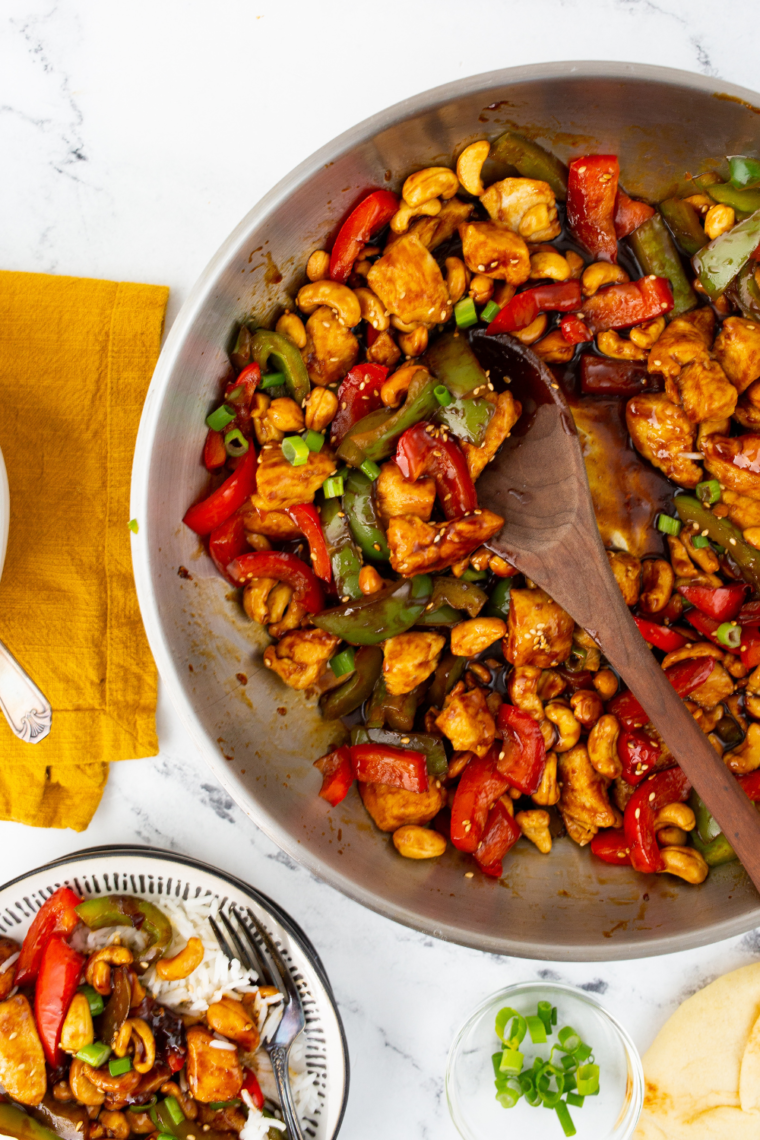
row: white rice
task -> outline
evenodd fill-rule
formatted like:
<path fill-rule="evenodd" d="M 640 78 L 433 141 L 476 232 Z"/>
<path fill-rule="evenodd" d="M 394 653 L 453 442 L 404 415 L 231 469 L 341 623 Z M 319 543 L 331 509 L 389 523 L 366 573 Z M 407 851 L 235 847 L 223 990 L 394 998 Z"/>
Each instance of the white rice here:
<path fill-rule="evenodd" d="M 240 998 L 244 994 L 254 994 L 253 1009 L 262 1043 L 271 1040 L 282 1016 L 282 994 L 260 997 L 256 973 L 248 970 L 236 959 L 229 961 L 219 947 L 208 919 L 219 915 L 219 896 L 206 896 L 185 901 L 164 898 L 150 899 L 169 917 L 173 928 L 173 938 L 166 952 L 168 958 L 183 950 L 190 937 L 200 938 L 204 948 L 204 959 L 188 978 L 177 981 L 162 981 L 152 965 L 141 977 L 141 982 L 156 1000 L 179 1013 L 198 1016 L 225 996 Z M 290 1052 L 289 1071 L 294 1099 L 300 1116 L 313 1114 L 319 1104 L 316 1085 L 317 1074 L 308 1070 L 305 1057 L 305 1045 L 302 1035 L 294 1044 Z M 116 940 L 131 947 L 137 961 L 147 945 L 147 935 L 130 927 L 119 926 L 90 931 L 83 936 L 81 948 L 89 953 Z M 248 1093 L 242 1092 L 242 1097 L 249 1110 L 247 1122 L 239 1135 L 241 1140 L 267 1140 L 269 1127 L 285 1130 L 282 1120 L 266 1117 L 255 1106 Z M 265 1097 L 278 1104 L 277 1090 L 268 1054 L 261 1046 L 255 1053 L 246 1055 L 246 1063 L 255 1071 Z M 217 1047 L 226 1048 L 228 1044 L 218 1035 Z"/>

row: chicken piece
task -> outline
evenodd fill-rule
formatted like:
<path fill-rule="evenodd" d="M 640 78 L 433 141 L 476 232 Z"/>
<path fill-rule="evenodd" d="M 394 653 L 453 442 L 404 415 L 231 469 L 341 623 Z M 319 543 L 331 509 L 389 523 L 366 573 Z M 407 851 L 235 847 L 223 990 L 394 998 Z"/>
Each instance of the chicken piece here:
<path fill-rule="evenodd" d="M 522 413 L 522 406 L 508 390 L 499 394 L 488 392 L 484 398 L 494 405 L 495 411 L 486 429 L 483 444 L 478 447 L 465 441 L 461 443 L 466 457 L 469 471 L 473 481 L 477 479 L 507 437 Z"/>
<path fill-rule="evenodd" d="M 412 233 L 404 235 L 390 246 L 374 264 L 367 277 L 368 284 L 389 311 L 408 324 L 423 324 L 430 325 L 447 320 L 451 316 L 452 308 L 445 282 L 438 264 L 416 235 Z"/>
<path fill-rule="evenodd" d="M 392 695 L 401 695 L 409 693 L 429 677 L 436 668 L 440 654 L 445 644 L 445 637 L 432 632 L 406 632 L 386 639 L 383 643 L 383 673 L 387 692 Z"/>
<path fill-rule="evenodd" d="M 755 321 L 732 315 L 725 320 L 713 346 L 713 352 L 728 378 L 740 394 L 752 383 L 760 378 L 760 326 Z"/>
<path fill-rule="evenodd" d="M 487 752 L 495 737 L 495 723 L 487 704 L 484 691 L 477 687 L 466 692 L 464 685 L 460 680 L 445 700 L 443 710 L 435 720 L 436 727 L 451 740 L 453 746 L 456 751 L 471 751 L 482 757 Z"/>
<path fill-rule="evenodd" d="M 752 723 L 748 727 L 746 737 L 739 747 L 724 754 L 723 760 L 726 765 L 734 774 L 741 775 L 757 770 L 760 766 L 760 724 Z"/>
<path fill-rule="evenodd" d="M 343 379 L 353 366 L 359 354 L 359 344 L 352 332 L 342 323 L 333 309 L 328 306 L 319 306 L 309 318 L 306 324 L 307 342 L 301 353 L 312 383 L 322 386 L 334 383 Z"/>
<path fill-rule="evenodd" d="M 245 1126 L 247 1118 L 239 1108 L 229 1106 L 222 1109 L 213 1109 L 209 1106 L 200 1105 L 197 1119 L 203 1133 L 210 1131 L 231 1134 L 240 1133 Z M 134 1123 L 130 1120 L 133 1132 L 135 1132 Z"/>
<path fill-rule="evenodd" d="M 760 408 L 749 401 L 746 397 L 742 397 L 738 401 L 732 417 L 744 427 L 751 431 L 760 431 Z M 722 426 L 715 431 L 708 434 L 727 434 L 730 427 L 727 429 Z"/>
<path fill-rule="evenodd" d="M 262 510 L 249 503 L 242 512 L 244 525 L 246 532 L 252 534 L 265 535 L 280 541 L 287 541 L 300 538 L 302 534 L 301 530 L 284 510 Z M 261 456 L 270 454 L 268 450 Z"/>
<path fill-rule="evenodd" d="M 633 606 L 638 602 L 641 588 L 641 578 L 642 566 L 640 560 L 630 553 L 618 551 L 607 551 L 607 556 L 613 573 L 627 606 Z"/>
<path fill-rule="evenodd" d="M 530 840 L 543 855 L 551 852 L 552 842 L 550 831 L 550 814 L 540 808 L 518 812 L 515 817 L 523 836 Z"/>
<path fill-rule="evenodd" d="M 509 177 L 491 185 L 480 199 L 493 221 L 505 223 L 510 230 L 533 242 L 548 242 L 559 236 L 561 229 L 557 214 L 555 195 L 548 183 L 530 178 Z"/>
<path fill-rule="evenodd" d="M 475 656 L 506 635 L 506 624 L 502 619 L 494 617 L 477 617 L 468 621 L 460 621 L 451 632 L 451 651 L 455 656 L 466 657 Z"/>
<path fill-rule="evenodd" d="M 738 437 L 728 437 L 717 435 L 710 436 L 704 440 L 702 446 L 705 469 L 726 488 L 754 500 L 760 500 L 760 434 L 746 434 Z"/>
<path fill-rule="evenodd" d="M 327 662 L 341 639 L 314 627 L 314 629 L 290 631 L 275 645 L 269 646 L 264 653 L 264 665 L 278 674 L 289 687 L 299 690 L 308 689 L 323 673 Z"/>
<path fill-rule="evenodd" d="M 44 1055 L 29 1001 L 25 996 L 18 994 L 0 1004 L 0 1083 L 9 1097 L 25 1105 L 38 1105 L 46 1093 L 47 1081 Z"/>
<path fill-rule="evenodd" d="M 684 457 L 684 453 L 693 452 L 695 447 L 694 437 L 695 431 L 684 410 L 671 401 L 663 393 L 642 393 L 628 400 L 626 408 L 626 423 L 635 447 L 641 454 L 668 477 L 684 487 L 693 488 L 702 478 L 702 470 L 693 460 Z"/>
<path fill-rule="evenodd" d="M 470 222 L 460 225 L 460 231 L 464 260 L 469 270 L 475 274 L 483 274 L 491 278 L 506 281 L 513 285 L 519 285 L 528 280 L 530 272 L 530 255 L 525 241 L 503 224 L 494 222 Z"/>
<path fill-rule="evenodd" d="M 512 589 L 508 621 L 508 634 L 504 650 L 507 661 L 516 666 L 530 665 L 542 668 L 549 668 L 559 664 L 567 659 L 571 651 L 575 624 L 572 618 L 541 589 Z"/>
<path fill-rule="evenodd" d="M 237 1044 L 246 1052 L 253 1052 L 258 1048 L 260 1037 L 255 1022 L 242 1002 L 225 995 L 221 1000 L 209 1005 L 205 1015 L 207 1023 L 211 1029 Z"/>
<path fill-rule="evenodd" d="M 408 234 L 414 234 L 426 248 L 432 251 L 455 234 L 460 224 L 471 215 L 473 207 L 472 203 L 466 203 L 456 197 L 443 202 L 439 214 L 435 216 L 422 216 L 415 219 L 409 227 Z M 396 235 L 391 231 L 385 245 L 386 252 L 391 245 L 400 240 L 403 235 Z"/>
<path fill-rule="evenodd" d="M 390 563 L 395 572 L 407 577 L 422 573 L 437 573 L 447 568 L 468 555 L 480 545 L 500 532 L 504 524 L 503 518 L 487 510 L 479 510 L 468 515 L 442 523 L 428 523 L 421 519 L 411 516 L 390 518 L 387 529 L 387 539 L 390 551 Z"/>
<path fill-rule="evenodd" d="M 715 361 L 706 358 L 695 360 L 683 368 L 676 380 L 666 382 L 666 392 L 672 399 L 676 394 L 689 420 L 694 423 L 716 420 L 729 417 L 733 414 L 738 398 L 737 390 L 730 382 L 720 365 Z"/>
<path fill-rule="evenodd" d="M 265 392 L 255 391 L 250 408 L 250 414 L 257 441 L 262 446 L 270 442 L 279 443 L 284 437 L 283 431 L 279 430 L 269 418 L 268 413 L 272 402 L 270 397 Z"/>
<path fill-rule="evenodd" d="M 336 465 L 332 451 L 325 445 L 320 452 L 309 451 L 308 462 L 299 466 L 290 465 L 279 446 L 270 445 L 262 449 L 259 457 L 256 475 L 257 488 L 251 499 L 251 504 L 260 511 L 266 512 L 294 505 L 312 502 L 316 493 L 326 479 L 336 471 Z"/>
<path fill-rule="evenodd" d="M 17 960 L 9 965 L 5 966 L 9 959 L 20 952 L 21 946 L 14 940 L 7 937 L 0 937 L 0 1001 L 4 1001 L 14 986 Z"/>
<path fill-rule="evenodd" d="M 760 527 L 760 501 L 753 499 L 731 490 L 726 489 L 722 492 L 721 501 L 728 509 L 728 519 L 742 530 L 752 527 Z"/>
<path fill-rule="evenodd" d="M 391 517 L 414 516 L 424 520 L 429 520 L 435 503 L 436 493 L 435 481 L 431 478 L 422 478 L 414 482 L 405 478 L 395 461 L 391 460 L 382 465 L 376 484 L 378 514 L 386 525 Z"/>
<path fill-rule="evenodd" d="M 392 832 L 405 825 L 423 825 L 431 821 L 445 805 L 445 793 L 438 780 L 430 780 L 427 792 L 417 793 L 378 783 L 359 783 L 359 791 L 365 807 L 376 825 L 381 831 Z"/>
<path fill-rule="evenodd" d="M 188 1053 L 186 1070 L 190 1093 L 195 1100 L 208 1104 L 237 1098 L 242 1087 L 244 1074 L 237 1050 L 214 1048 L 212 1032 L 199 1025 L 188 1028 L 186 1036 Z"/>
<path fill-rule="evenodd" d="M 587 845 L 599 829 L 622 826 L 621 816 L 611 805 L 608 798 L 606 780 L 592 767 L 585 744 L 580 744 L 560 755 L 558 759 L 561 791 L 558 807 L 569 834 L 581 846 Z"/>
<path fill-rule="evenodd" d="M 689 693 L 689 699 L 695 702 L 703 709 L 711 709 L 716 705 L 728 698 L 734 691 L 734 681 L 721 663 L 716 661 L 710 675 L 704 683 Z"/>
<path fill-rule="evenodd" d="M 376 363 L 392 369 L 401 359 L 402 354 L 390 331 L 386 330 L 378 334 L 372 345 L 367 348 L 366 357 L 368 362 Z"/>
<path fill-rule="evenodd" d="M 673 319 L 655 343 L 649 354 L 647 365 L 649 371 L 661 373 L 667 378 L 673 379 L 679 375 L 682 367 L 696 360 L 707 360 L 714 330 L 715 318 L 711 309 L 703 306 L 692 313 Z"/>

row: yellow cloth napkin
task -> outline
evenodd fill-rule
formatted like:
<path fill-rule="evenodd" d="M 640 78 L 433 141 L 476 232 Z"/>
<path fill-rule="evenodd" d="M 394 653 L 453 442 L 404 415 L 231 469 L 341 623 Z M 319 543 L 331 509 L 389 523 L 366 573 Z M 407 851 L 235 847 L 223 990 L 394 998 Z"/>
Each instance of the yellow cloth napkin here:
<path fill-rule="evenodd" d="M 53 705 L 52 732 L 34 746 L 18 740 L 0 715 L 0 818 L 46 827 L 86 828 L 101 799 L 110 761 L 155 755 L 156 673 L 140 617 L 133 581 L 128 523 L 131 464 L 142 404 L 159 351 L 168 289 L 156 286 L 0 271 L 0 440 L 10 484 L 11 519 L 7 556 L 0 584 L 0 637 Z"/>

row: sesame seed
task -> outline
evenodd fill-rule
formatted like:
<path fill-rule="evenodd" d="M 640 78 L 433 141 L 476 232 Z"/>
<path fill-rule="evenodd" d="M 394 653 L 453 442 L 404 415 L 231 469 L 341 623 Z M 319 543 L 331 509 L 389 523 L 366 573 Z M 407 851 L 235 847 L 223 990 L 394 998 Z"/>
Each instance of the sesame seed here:
<path fill-rule="evenodd" d="M 639 819 L 640 817 L 640 810 L 641 809 L 637 808 L 634 814 L 636 819 Z"/>
<path fill-rule="evenodd" d="M 465 871 L 464 877 L 469 879 L 474 877 L 474 872 L 470 871 L 466 872 Z"/>

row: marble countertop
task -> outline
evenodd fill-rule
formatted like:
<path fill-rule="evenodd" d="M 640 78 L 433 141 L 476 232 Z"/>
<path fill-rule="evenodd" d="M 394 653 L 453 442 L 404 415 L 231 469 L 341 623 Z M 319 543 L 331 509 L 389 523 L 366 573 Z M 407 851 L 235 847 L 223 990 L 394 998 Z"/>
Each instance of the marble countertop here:
<path fill-rule="evenodd" d="M 475 11 L 459 0 L 438 0 L 435 6 L 385 0 L 381 25 L 374 6 L 331 0 L 316 4 L 303 0 L 134 0 L 127 6 L 87 0 L 5 0 L 0 17 L 0 268 L 170 284 L 169 324 L 210 255 L 257 199 L 299 161 L 341 131 L 391 103 L 449 80 L 492 69 L 548 59 L 622 59 L 684 68 L 752 87 L 756 82 L 755 44 L 760 30 L 760 8 L 743 7 L 739 25 L 706 0 L 600 0 L 481 0 Z M 157 712 L 161 755 L 151 760 L 114 765 L 101 807 L 84 835 L 0 824 L 1 879 L 5 880 L 84 846 L 117 842 L 152 844 L 197 857 L 246 879 L 281 902 L 313 939 L 331 976 L 348 1034 L 353 1085 L 342 1135 L 360 1138 L 454 1138 L 442 1088 L 445 1059 L 453 1034 L 468 1013 L 486 994 L 517 980 L 546 977 L 569 981 L 598 995 L 644 1050 L 676 1003 L 717 975 L 759 957 L 759 933 L 668 957 L 606 964 L 531 962 L 486 955 L 419 935 L 361 908 L 299 868 L 264 836 L 216 783 L 163 695 Z"/>

